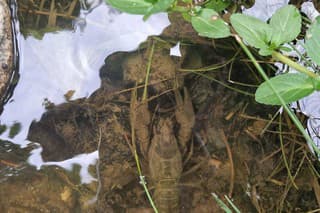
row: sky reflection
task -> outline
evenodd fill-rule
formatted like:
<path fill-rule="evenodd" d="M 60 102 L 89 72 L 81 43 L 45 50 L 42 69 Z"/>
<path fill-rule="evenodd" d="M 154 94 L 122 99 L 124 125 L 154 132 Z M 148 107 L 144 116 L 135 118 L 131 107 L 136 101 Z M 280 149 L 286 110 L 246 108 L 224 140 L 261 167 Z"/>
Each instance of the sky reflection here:
<path fill-rule="evenodd" d="M 9 129 L 0 136 L 1 139 L 11 141 L 24 147 L 30 142 L 26 140 L 30 124 L 34 120 L 39 120 L 45 111 L 43 104 L 45 98 L 56 104 L 61 103 L 65 101 L 64 95 L 70 90 L 76 90 L 72 98 L 88 97 L 93 92 L 100 87 L 99 69 L 104 63 L 104 59 L 109 55 L 117 51 L 128 51 L 136 49 L 141 42 L 145 40 L 150 35 L 155 35 L 160 34 L 165 27 L 170 25 L 166 14 L 158 14 L 150 17 L 148 21 L 144 22 L 141 16 L 136 15 L 122 14 L 110 8 L 104 3 L 87 14 L 83 13 L 83 17 L 77 21 L 79 25 L 74 32 L 68 31 L 63 31 L 55 33 L 46 33 L 42 40 L 38 40 L 30 36 L 26 40 L 22 35 L 18 35 L 18 39 L 20 55 L 20 78 L 13 95 L 9 102 L 5 105 L 4 110 L 0 118 L 2 125 L 12 126 L 15 122 L 19 122 L 22 127 L 21 131 L 12 139 L 8 137 Z M 94 159 L 88 160 L 88 154 L 75 157 L 76 160 L 69 160 L 62 162 L 43 163 L 40 154 L 41 148 L 33 150 L 33 155 L 29 158 L 29 162 L 39 168 L 43 165 L 49 165 L 53 164 L 67 167 L 76 162 L 88 162 L 95 163 Z M 90 156 L 97 159 L 97 152 L 93 152 Z M 84 183 L 89 179 L 83 178 Z"/>

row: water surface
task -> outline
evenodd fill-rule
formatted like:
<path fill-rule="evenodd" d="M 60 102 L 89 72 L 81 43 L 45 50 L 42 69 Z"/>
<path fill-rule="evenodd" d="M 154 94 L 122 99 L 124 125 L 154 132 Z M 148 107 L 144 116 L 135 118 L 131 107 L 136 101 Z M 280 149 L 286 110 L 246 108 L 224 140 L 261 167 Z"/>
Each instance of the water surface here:
<path fill-rule="evenodd" d="M 140 42 L 144 41 L 149 35 L 158 35 L 169 23 L 166 14 L 153 15 L 147 22 L 142 21 L 142 16 L 123 14 L 116 11 L 100 1 L 92 1 L 88 2 L 92 7 L 82 7 L 79 17 L 74 22 L 74 29 L 48 33 L 40 40 L 32 36 L 25 37 L 21 34 L 17 32 L 17 37 L 20 55 L 20 78 L 12 97 L 4 107 L 4 110 L 0 118 L 1 124 L 10 127 L 18 123 L 21 125 L 21 129 L 15 137 L 9 137 L 9 127 L 0 137 L 3 140 L 9 140 L 24 147 L 31 142 L 26 140 L 30 124 L 34 120 L 39 120 L 41 116 L 45 111 L 45 103 L 49 101 L 54 104 L 59 104 L 66 101 L 64 95 L 69 91 L 75 91 L 70 99 L 77 99 L 83 97 L 87 97 L 98 88 L 100 87 L 99 69 L 104 63 L 104 59 L 113 52 L 120 51 L 128 51 L 136 49 Z M 84 154 L 74 159 L 60 163 L 45 163 L 48 164 L 57 164 L 70 167 L 70 163 L 80 162 L 83 161 L 87 165 L 96 161 L 92 160 L 97 158 L 97 152 L 89 154 Z M 29 159 L 30 163 L 40 168 L 43 162 L 40 156 L 41 148 L 40 146 Z"/>

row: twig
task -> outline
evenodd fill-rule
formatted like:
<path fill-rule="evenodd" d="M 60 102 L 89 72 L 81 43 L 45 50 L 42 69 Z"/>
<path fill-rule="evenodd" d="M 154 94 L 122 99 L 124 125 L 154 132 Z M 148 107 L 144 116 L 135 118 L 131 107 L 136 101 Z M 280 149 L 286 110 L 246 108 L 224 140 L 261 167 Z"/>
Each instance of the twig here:
<path fill-rule="evenodd" d="M 49 16 L 50 14 L 50 12 L 46 11 L 35 10 L 25 9 L 18 9 L 19 11 L 28 13 L 32 14 L 43 15 Z M 67 14 L 57 13 L 54 15 L 61 17 L 73 19 L 75 19 L 78 17 L 74 16 L 68 16 Z"/>
<path fill-rule="evenodd" d="M 193 73 L 208 79 L 217 83 L 229 89 L 245 95 L 254 97 L 254 94 L 238 89 L 234 87 L 232 87 L 227 84 L 212 77 L 204 74 L 200 72 L 191 72 Z"/>
<path fill-rule="evenodd" d="M 19 165 L 19 164 L 14 163 L 4 160 L 0 160 L 0 163 L 8 166 L 17 168 Z"/>
<path fill-rule="evenodd" d="M 222 129 L 218 129 L 219 133 L 222 138 L 223 141 L 226 146 L 228 156 L 230 163 L 230 183 L 228 196 L 231 198 L 232 196 L 234 185 L 234 178 L 235 174 L 234 169 L 234 165 L 233 161 L 232 152 L 230 147 L 228 143 L 228 141 L 223 130 Z"/>
<path fill-rule="evenodd" d="M 73 0 L 71 3 L 68 11 L 67 14 L 68 17 L 71 17 L 72 14 L 78 1 L 79 0 Z"/>
<path fill-rule="evenodd" d="M 289 145 L 290 143 L 291 142 L 287 142 L 283 147 L 281 147 L 274 151 L 272 153 L 265 157 L 263 159 L 259 161 L 260 164 L 267 160 L 271 158 L 275 155 L 283 149 L 281 148 L 283 148 Z"/>
<path fill-rule="evenodd" d="M 38 28 L 40 20 L 40 16 L 41 15 L 37 14 L 37 18 L 36 21 L 35 26 Z M 39 10 L 42 11 L 44 7 L 45 0 L 41 0 L 40 5 L 40 6 Z"/>
<path fill-rule="evenodd" d="M 312 186 L 313 186 L 314 193 L 315 193 L 318 204 L 319 207 L 320 205 L 320 187 L 318 181 L 318 179 L 317 178 L 313 176 Z"/>

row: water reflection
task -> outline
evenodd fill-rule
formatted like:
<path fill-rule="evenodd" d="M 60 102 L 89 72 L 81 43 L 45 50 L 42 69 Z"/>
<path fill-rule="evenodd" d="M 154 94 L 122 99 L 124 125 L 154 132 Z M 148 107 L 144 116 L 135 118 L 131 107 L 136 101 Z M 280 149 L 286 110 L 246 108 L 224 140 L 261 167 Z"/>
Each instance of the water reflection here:
<path fill-rule="evenodd" d="M 103 3 L 98 6 L 95 4 L 101 1 L 90 1 L 88 5 L 94 5 L 95 9 L 91 11 L 89 8 L 80 12 L 80 18 L 76 24 L 83 23 L 83 31 L 78 26 L 75 31 L 69 30 L 65 30 L 53 33 L 46 33 L 41 40 L 31 36 L 24 38 L 21 34 L 17 35 L 19 43 L 20 57 L 20 79 L 18 84 L 10 101 L 5 105 L 3 114 L 1 116 L 1 124 L 9 127 L 18 122 L 21 124 L 21 131 L 13 138 L 9 137 L 10 127 L 1 135 L 1 139 L 12 141 L 24 147 L 31 141 L 25 140 L 27 135 L 30 124 L 33 120 L 38 120 L 45 111 L 44 100 L 48 100 L 56 105 L 66 101 L 64 95 L 69 91 L 74 90 L 75 92 L 71 98 L 75 99 L 88 96 L 100 86 L 99 69 L 102 65 L 106 56 L 116 51 L 128 51 L 137 48 L 138 44 L 146 39 L 148 35 L 155 34 L 159 34 L 169 23 L 165 14 L 159 14 L 152 17 L 144 23 L 141 16 L 122 14 L 116 12 Z M 39 155 L 39 150 L 34 152 L 38 157 L 33 156 L 30 162 L 40 167 L 43 163 Z M 91 155 L 96 158 L 96 154 Z"/>
<path fill-rule="evenodd" d="M 78 17 L 80 11 L 81 5 L 85 6 L 85 4 L 80 4 L 80 0 L 57 0 L 53 1 L 43 0 L 18 0 L 19 14 L 18 12 L 20 23 L 21 29 L 21 33 L 25 36 L 31 35 L 41 40 L 46 32 L 52 32 L 57 31 L 61 29 L 72 29 L 72 21 Z"/>

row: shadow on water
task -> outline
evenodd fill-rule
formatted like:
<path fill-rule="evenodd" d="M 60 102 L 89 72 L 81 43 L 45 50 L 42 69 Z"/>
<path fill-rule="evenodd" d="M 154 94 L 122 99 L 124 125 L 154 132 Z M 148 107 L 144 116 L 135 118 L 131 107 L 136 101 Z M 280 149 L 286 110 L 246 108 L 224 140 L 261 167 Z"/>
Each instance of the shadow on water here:
<path fill-rule="evenodd" d="M 253 73 L 243 71 L 252 69 L 244 54 L 235 47 L 231 40 L 219 40 L 215 42 L 199 37 L 182 18 L 174 14 L 170 16 L 171 25 L 164 30 L 160 36 L 151 36 L 146 39 L 148 34 L 158 34 L 168 24 L 165 16 L 159 14 L 143 24 L 141 17 L 121 14 L 102 4 L 91 10 L 90 6 L 85 10 L 79 1 L 33 1 L 23 0 L 19 9 L 21 30 L 25 35 L 18 35 L 21 56 L 20 61 L 21 78 L 10 101 L 1 116 L 2 131 L 0 173 L 0 209 L 4 212 L 31 212 L 42 211 L 65 212 L 153 212 L 139 181 L 134 154 L 136 148 L 143 174 L 157 206 L 161 212 L 222 212 L 211 196 L 213 192 L 222 197 L 228 194 L 242 212 L 306 211 L 316 209 L 319 201 L 319 185 L 317 179 L 317 161 L 308 149 L 298 132 L 285 115 L 279 120 L 270 122 L 270 117 L 277 112 L 276 108 L 256 105 L 252 97 L 255 87 L 261 80 Z M 148 77 L 146 102 L 142 102 L 147 68 L 151 71 Z M 174 47 L 179 49 L 181 56 L 175 56 L 171 54 Z M 290 179 L 287 168 L 294 174 L 294 180 Z M 278 127 L 282 122 L 281 141 Z M 289 160 L 283 160 L 283 153 Z M 73 24 L 79 27 L 74 29 Z"/>

